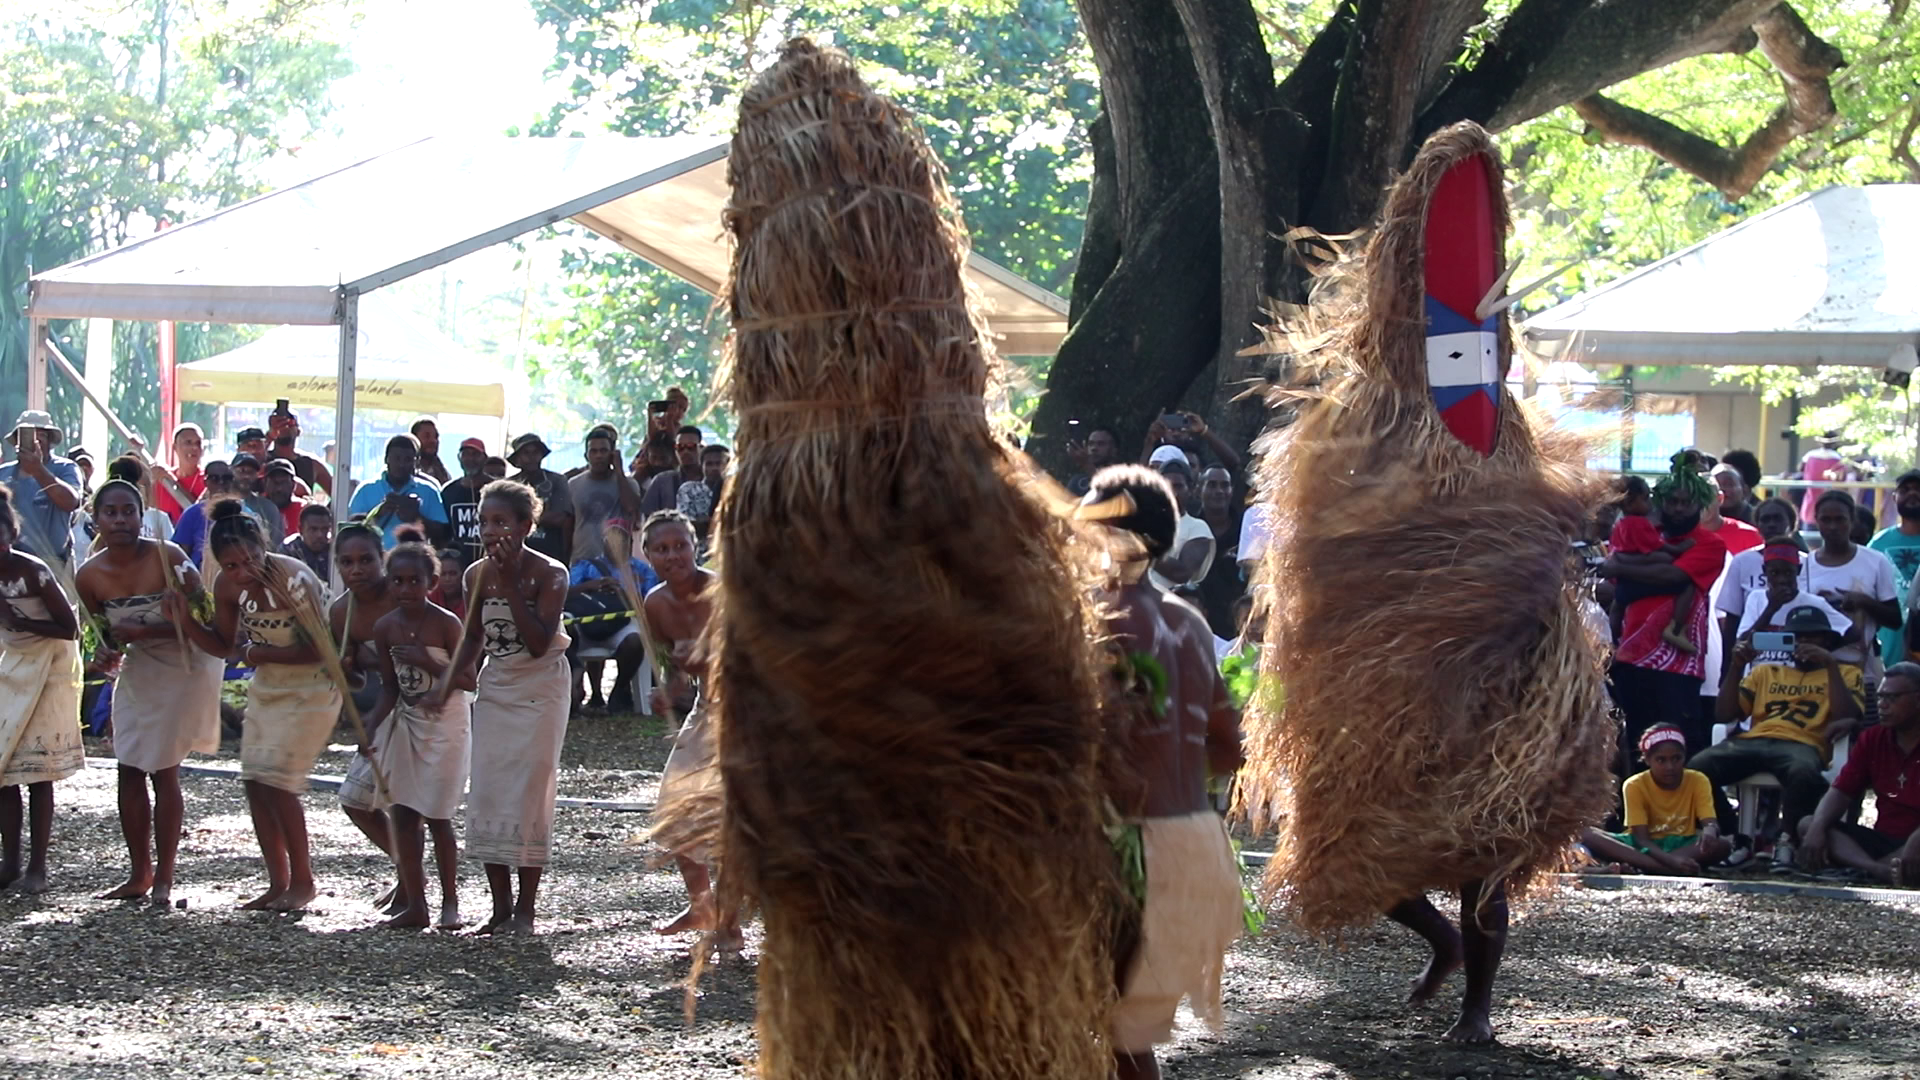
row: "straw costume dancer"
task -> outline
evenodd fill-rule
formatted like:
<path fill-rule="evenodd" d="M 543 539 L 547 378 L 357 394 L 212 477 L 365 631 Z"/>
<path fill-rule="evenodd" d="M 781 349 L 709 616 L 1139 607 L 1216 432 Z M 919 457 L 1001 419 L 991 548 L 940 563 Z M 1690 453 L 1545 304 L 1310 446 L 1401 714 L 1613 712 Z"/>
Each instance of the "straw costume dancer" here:
<path fill-rule="evenodd" d="M 451 821 L 465 794 L 469 770 L 471 668 L 456 671 L 451 664 L 464 630 L 458 616 L 426 600 L 438 581 L 438 557 L 424 542 L 412 541 L 400 544 L 387 555 L 386 574 L 398 607 L 378 622 L 373 637 L 382 668 L 382 695 L 366 721 L 375 748 L 374 759 L 388 782 L 389 816 L 404 906 L 384 926 L 421 929 L 429 925 L 423 864 L 425 832 L 432 833 L 441 886 L 440 929 L 455 929 L 461 924 L 457 897 L 458 848 Z M 438 708 L 428 708 L 425 697 L 442 681 L 450 681 L 455 689 Z"/>
<path fill-rule="evenodd" d="M 1107 917 L 1116 905 L 1118 873 L 1099 818 L 1097 693 L 1085 600 L 1068 568 L 1065 529 L 1024 486 L 1031 467 L 995 435 L 983 403 L 998 366 L 964 287 L 965 234 L 940 166 L 907 112 L 868 89 L 844 54 L 795 39 L 745 93 L 728 163 L 732 192 L 724 220 L 734 239 L 727 392 L 740 420 L 737 467 L 716 518 L 720 573 L 706 683 L 725 796 L 720 907 L 745 899 L 765 916 L 759 999 L 760 1072 L 769 1078 L 1107 1077 L 1113 1062 L 1100 1037 L 1115 990 Z"/>
<path fill-rule="evenodd" d="M 28 894 L 44 892 L 48 885 L 47 857 L 53 818 L 53 783 L 79 771 L 85 764 L 79 726 L 81 671 L 77 614 L 51 568 L 40 559 L 16 547 L 22 526 L 9 489 L 0 485 L 0 753 L 0 888 L 11 887 Z M 22 860 L 23 824 L 27 833 L 26 858 Z M 24 809 L 21 787 L 29 789 Z"/>
<path fill-rule="evenodd" d="M 480 537 L 486 556 L 469 568 L 466 589 L 472 608 L 452 668 L 465 671 L 484 652 L 471 711 L 471 787 L 467 809 L 468 855 L 483 862 L 493 903 L 492 917 L 477 933 L 533 932 L 540 877 L 549 861 L 559 762 L 570 710 L 571 670 L 565 654 L 570 639 L 561 625 L 568 568 L 525 543 L 543 509 L 532 489 L 514 481 L 497 481 L 483 490 L 479 505 Z M 426 695 L 426 709 L 444 710 L 455 690 L 452 680 L 442 680 Z"/>
<path fill-rule="evenodd" d="M 163 601 L 164 614 L 184 627 L 195 643 L 213 656 L 224 657 L 242 640 L 241 661 L 253 668 L 242 731 L 241 776 L 269 880 L 269 889 L 241 906 L 245 909 L 289 912 L 303 909 L 317 895 L 301 795 L 307 789 L 309 772 L 332 732 L 342 706 L 342 693 L 325 656 L 324 585 L 302 561 L 267 551 L 261 527 L 238 500 L 226 499 L 213 504 L 207 548 L 221 570 L 214 584 L 214 620 L 209 627 L 191 616 L 180 593 L 169 591 Z"/>
<path fill-rule="evenodd" d="M 167 591 L 182 590 L 203 619 L 212 618 L 212 599 L 186 552 L 167 541 L 144 538 L 146 513 L 142 491 L 117 478 L 100 486 L 91 505 L 97 534 L 95 554 L 78 570 L 76 583 L 83 606 L 92 613 L 102 644 L 122 655 L 111 707 L 114 754 L 118 761 L 118 801 L 121 826 L 131 859 L 128 880 L 100 898 L 134 900 L 150 897 L 156 907 L 169 903 L 184 811 L 178 768 L 189 753 L 212 753 L 219 747 L 223 661 L 186 642 L 183 630 L 164 615 L 161 604 Z"/>
<path fill-rule="evenodd" d="M 1364 252 L 1340 262 L 1291 331 L 1308 389 L 1275 395 L 1298 406 L 1298 419 L 1263 446 L 1261 487 L 1273 500 L 1276 541 L 1262 570 L 1276 597 L 1266 656 L 1269 691 L 1252 702 L 1250 755 L 1241 793 L 1257 824 L 1281 823 L 1267 882 L 1301 926 L 1324 932 L 1366 923 L 1383 909 L 1427 938 L 1435 956 L 1411 995 L 1423 1001 L 1464 961 L 1468 990 L 1453 1040 L 1489 1041 L 1491 986 L 1506 932 L 1505 894 L 1559 863 L 1571 840 L 1609 806 L 1607 759 L 1613 736 L 1604 708 L 1599 650 L 1582 623 L 1570 546 L 1601 494 L 1579 443 L 1525 414 L 1503 385 L 1512 357 L 1503 299 L 1507 214 L 1498 158 L 1484 131 L 1465 123 L 1434 134 L 1387 196 L 1382 218 Z M 1459 890 L 1463 907 L 1459 932 L 1424 898 L 1429 890 Z"/>

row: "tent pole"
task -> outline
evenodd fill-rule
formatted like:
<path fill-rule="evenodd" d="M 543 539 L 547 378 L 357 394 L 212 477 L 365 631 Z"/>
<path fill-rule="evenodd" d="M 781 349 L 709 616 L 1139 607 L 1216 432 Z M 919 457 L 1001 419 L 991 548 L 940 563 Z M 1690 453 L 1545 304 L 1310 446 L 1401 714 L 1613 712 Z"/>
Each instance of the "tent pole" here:
<path fill-rule="evenodd" d="M 27 405 L 28 409 L 47 410 L 48 385 L 45 346 L 47 335 L 47 320 L 30 318 L 27 359 Z"/>
<path fill-rule="evenodd" d="M 358 293 L 344 292 L 340 297 L 339 310 L 338 382 L 336 405 L 336 455 L 334 503 L 343 507 L 352 496 L 353 439 L 358 327 Z"/>

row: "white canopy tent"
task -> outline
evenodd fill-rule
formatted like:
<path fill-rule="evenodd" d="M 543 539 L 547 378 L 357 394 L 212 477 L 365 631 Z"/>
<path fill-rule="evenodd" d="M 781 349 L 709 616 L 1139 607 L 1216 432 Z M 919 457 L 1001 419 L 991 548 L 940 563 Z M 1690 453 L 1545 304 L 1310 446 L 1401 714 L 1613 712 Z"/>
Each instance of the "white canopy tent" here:
<path fill-rule="evenodd" d="M 731 257 L 719 220 L 727 195 L 724 139 L 690 135 L 652 138 L 543 139 L 498 137 L 425 139 L 117 249 L 37 275 L 31 282 L 29 404 L 43 409 L 46 395 L 45 321 L 78 318 L 336 326 L 336 440 L 343 449 L 351 446 L 355 384 L 359 381 L 359 305 L 362 294 L 543 226 L 572 219 L 711 292 L 723 281 Z M 988 322 L 1004 354 L 1052 354 L 1066 330 L 1066 302 L 979 256 L 970 258 L 969 280 L 989 306 Z"/>
<path fill-rule="evenodd" d="M 508 379 L 499 362 L 466 349 L 425 321 L 376 295 L 363 300 L 355 353 L 358 367 L 355 395 L 360 404 L 412 413 L 451 413 L 505 418 Z M 293 405 L 332 406 L 338 402 L 338 332 L 327 326 L 283 325 L 244 346 L 178 367 L 177 384 L 180 400 L 200 402 L 270 402 L 284 397 Z"/>
<path fill-rule="evenodd" d="M 1534 351 L 1553 360 L 1603 365 L 1834 365 L 1885 366 L 1912 360 L 1920 329 L 1920 185 L 1874 185 L 1862 187 L 1832 187 L 1793 200 L 1734 225 L 1700 243 L 1533 317 L 1524 324 L 1525 341 Z"/>

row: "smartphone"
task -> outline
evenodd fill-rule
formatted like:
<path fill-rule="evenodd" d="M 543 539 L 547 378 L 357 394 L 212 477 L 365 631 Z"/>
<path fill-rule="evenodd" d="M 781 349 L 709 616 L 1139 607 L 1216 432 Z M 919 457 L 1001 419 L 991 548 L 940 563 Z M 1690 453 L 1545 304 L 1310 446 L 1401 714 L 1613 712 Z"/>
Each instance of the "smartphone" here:
<path fill-rule="evenodd" d="M 651 415 L 665 415 L 670 411 L 671 403 L 665 400 L 657 400 L 649 402 L 648 410 Z"/>
<path fill-rule="evenodd" d="M 1795 634 L 1788 632 L 1773 632 L 1757 631 L 1753 634 L 1752 643 L 1757 652 L 1775 652 L 1792 651 L 1796 644 Z"/>
<path fill-rule="evenodd" d="M 1179 413 L 1168 412 L 1160 417 L 1160 422 L 1162 426 L 1170 430 L 1185 430 L 1187 423 L 1186 417 Z"/>
<path fill-rule="evenodd" d="M 278 417 L 291 417 L 290 403 L 290 399 L 276 399 L 275 407 L 271 415 Z"/>

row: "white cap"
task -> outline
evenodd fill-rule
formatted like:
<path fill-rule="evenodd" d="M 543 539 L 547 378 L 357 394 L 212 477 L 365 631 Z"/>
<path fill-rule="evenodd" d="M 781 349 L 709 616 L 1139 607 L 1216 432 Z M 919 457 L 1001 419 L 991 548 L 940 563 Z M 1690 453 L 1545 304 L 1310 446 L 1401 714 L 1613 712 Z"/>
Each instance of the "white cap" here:
<path fill-rule="evenodd" d="M 1183 465 L 1188 465 L 1188 460 L 1185 453 L 1180 447 L 1169 444 L 1162 444 L 1151 453 L 1149 465 L 1156 468 L 1168 462 L 1178 462 Z"/>

